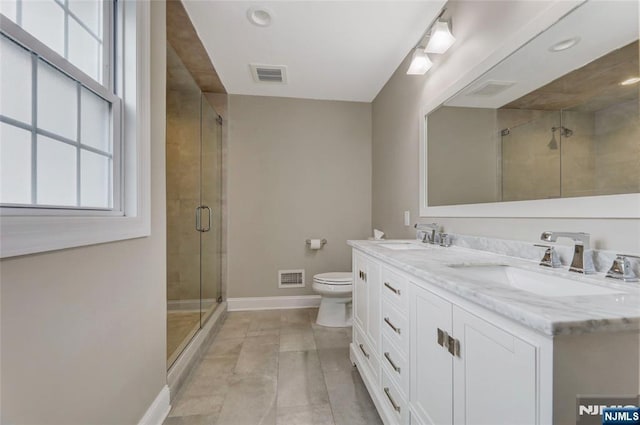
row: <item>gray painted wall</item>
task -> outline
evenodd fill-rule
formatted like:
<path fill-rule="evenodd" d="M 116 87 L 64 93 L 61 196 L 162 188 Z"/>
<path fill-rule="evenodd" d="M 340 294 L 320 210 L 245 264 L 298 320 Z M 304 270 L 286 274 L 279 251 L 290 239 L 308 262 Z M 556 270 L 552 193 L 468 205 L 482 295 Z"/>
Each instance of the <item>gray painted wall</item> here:
<path fill-rule="evenodd" d="M 403 225 L 403 210 L 411 211 L 412 222 L 417 222 L 419 209 L 419 126 L 421 109 L 429 99 L 441 93 L 458 80 L 463 73 L 486 58 L 542 10 L 549 6 L 548 2 L 524 1 L 520 2 L 461 1 L 452 3 L 449 8 L 454 18 L 454 30 L 457 42 L 447 54 L 435 60 L 433 68 L 424 76 L 409 76 L 405 73 L 409 63 L 410 55 L 402 63 L 373 102 L 373 226 L 384 230 L 390 237 L 403 238 L 416 236 L 413 229 Z M 511 239 L 537 241 L 542 230 L 586 231 L 591 233 L 594 246 L 603 249 L 610 249 L 640 253 L 640 220 L 583 219 L 455 218 L 440 217 L 427 219 L 437 221 L 449 232 Z"/>
<path fill-rule="evenodd" d="M 364 103 L 244 96 L 232 95 L 229 100 L 228 200 L 229 204 L 228 267 L 228 294 L 229 298 L 313 294 L 311 287 L 313 274 L 322 272 L 351 270 L 350 248 L 346 244 L 347 239 L 363 239 L 371 234 L 371 105 Z M 306 269 L 306 288 L 278 289 L 277 274 L 279 269 Z M 326 238 L 329 242 L 320 251 L 309 251 L 305 244 L 305 238 Z"/>
<path fill-rule="evenodd" d="M 1 369 L 2 421 L 11 424 L 137 424 L 166 382 L 166 338 L 165 127 L 165 72 L 152 72 L 151 193 L 152 225 L 150 237 L 3 260 L 0 264 L 1 332 Z M 152 41 L 151 67 L 155 70 L 165 70 L 165 3 L 160 1 L 151 3 Z"/>

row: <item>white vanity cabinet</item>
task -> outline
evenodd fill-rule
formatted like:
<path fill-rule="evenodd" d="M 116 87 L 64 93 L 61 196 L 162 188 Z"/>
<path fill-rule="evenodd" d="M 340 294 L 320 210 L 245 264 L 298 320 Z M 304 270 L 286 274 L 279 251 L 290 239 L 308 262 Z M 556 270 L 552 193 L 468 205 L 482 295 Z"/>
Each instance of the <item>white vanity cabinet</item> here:
<path fill-rule="evenodd" d="M 412 423 L 423 424 L 536 424 L 537 406 L 537 384 L 536 347 L 519 339 L 510 333 L 454 305 L 450 302 L 419 286 L 412 285 L 412 344 L 411 407 L 414 418 Z"/>
<path fill-rule="evenodd" d="M 537 424 L 538 385 L 537 347 L 526 342 L 504 329 L 498 327 L 454 305 L 453 310 L 453 336 L 459 343 L 459 354 L 454 355 L 453 368 L 453 423 L 458 424 Z"/>
<path fill-rule="evenodd" d="M 405 273 L 363 253 L 354 251 L 354 343 L 352 349 L 352 359 L 359 368 L 385 423 L 402 425 L 415 424 L 524 424 L 547 423 L 539 420 L 539 403 L 538 390 L 539 376 L 537 347 L 517 337 L 512 333 L 465 310 Z"/>
<path fill-rule="evenodd" d="M 565 333 L 553 336 L 539 331 L 523 322 L 507 318 L 484 306 L 481 298 L 463 298 L 441 283 L 428 281 L 354 248 L 354 310 L 354 342 L 351 347 L 351 359 L 358 368 L 385 425 L 513 424 L 524 425 L 568 424 L 577 422 L 576 396 L 581 395 L 612 395 L 638 394 L 640 387 L 640 332 L 634 328 L 614 332 L 572 330 L 569 326 Z"/>
<path fill-rule="evenodd" d="M 372 381 L 379 382 L 380 374 L 379 354 L 380 348 L 380 318 L 381 314 L 380 295 L 380 267 L 379 262 L 354 251 L 353 258 L 353 338 L 354 344 L 358 351 L 357 355 L 362 361 L 360 367 L 367 370 Z"/>

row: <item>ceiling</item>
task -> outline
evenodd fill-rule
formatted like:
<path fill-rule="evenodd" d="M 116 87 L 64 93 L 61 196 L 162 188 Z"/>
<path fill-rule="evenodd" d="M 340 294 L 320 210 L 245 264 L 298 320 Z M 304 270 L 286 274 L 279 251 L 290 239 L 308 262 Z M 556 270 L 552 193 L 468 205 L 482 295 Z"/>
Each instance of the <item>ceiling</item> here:
<path fill-rule="evenodd" d="M 371 102 L 446 3 L 444 0 L 415 1 L 278 1 L 264 2 L 183 0 L 186 9 L 228 93 L 238 94 Z M 250 63 L 286 66 L 287 82 L 283 84 L 254 82 L 249 65 Z M 265 8 L 272 14 L 272 21 L 269 27 L 260 27 L 250 23 L 246 12 L 252 7 Z"/>

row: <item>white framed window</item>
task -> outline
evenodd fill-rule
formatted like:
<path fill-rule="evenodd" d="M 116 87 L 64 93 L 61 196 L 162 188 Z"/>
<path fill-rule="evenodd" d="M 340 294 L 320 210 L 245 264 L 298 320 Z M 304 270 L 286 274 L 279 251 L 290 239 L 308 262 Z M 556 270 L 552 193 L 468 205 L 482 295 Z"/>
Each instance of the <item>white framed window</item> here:
<path fill-rule="evenodd" d="M 6 257 L 145 236 L 149 233 L 149 3 L 130 0 L 0 0 L 0 257 Z"/>

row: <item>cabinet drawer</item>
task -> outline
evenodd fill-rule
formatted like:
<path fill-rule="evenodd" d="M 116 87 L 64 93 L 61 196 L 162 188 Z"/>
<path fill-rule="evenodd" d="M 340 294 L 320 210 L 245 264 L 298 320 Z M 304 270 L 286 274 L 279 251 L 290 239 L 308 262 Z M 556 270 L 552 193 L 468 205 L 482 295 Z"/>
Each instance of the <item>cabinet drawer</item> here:
<path fill-rule="evenodd" d="M 364 360 L 364 365 L 374 382 L 379 383 L 380 366 L 379 361 L 375 352 L 361 330 L 357 327 L 353 327 L 353 331 L 355 348 Z"/>
<path fill-rule="evenodd" d="M 390 415 L 395 421 L 395 423 L 402 425 L 409 425 L 409 412 L 408 405 L 405 398 L 402 395 L 393 381 L 388 374 L 386 370 L 383 370 L 382 375 L 381 390 L 381 398 L 383 399 L 383 403 Z"/>
<path fill-rule="evenodd" d="M 380 361 L 387 373 L 392 379 L 402 393 L 403 397 L 409 394 L 410 379 L 409 374 L 409 365 L 406 357 L 402 355 L 395 345 L 391 343 L 385 335 L 382 340 L 382 354 Z"/>
<path fill-rule="evenodd" d="M 386 337 L 398 347 L 402 356 L 408 359 L 409 345 L 409 329 L 407 317 L 399 311 L 388 302 L 382 302 L 382 317 L 381 321 L 382 335 Z"/>
<path fill-rule="evenodd" d="M 409 306 L 408 287 L 409 283 L 407 279 L 391 270 L 383 266 L 381 277 L 382 279 L 382 286 L 381 290 L 383 295 L 383 298 L 388 300 L 399 309 L 406 314 L 408 314 Z"/>

